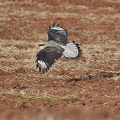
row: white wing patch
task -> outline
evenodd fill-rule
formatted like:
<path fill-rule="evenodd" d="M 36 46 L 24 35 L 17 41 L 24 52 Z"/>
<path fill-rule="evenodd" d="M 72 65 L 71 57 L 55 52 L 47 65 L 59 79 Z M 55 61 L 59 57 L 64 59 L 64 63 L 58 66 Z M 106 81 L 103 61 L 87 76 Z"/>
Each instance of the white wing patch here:
<path fill-rule="evenodd" d="M 39 60 L 37 61 L 41 69 L 42 70 L 47 69 L 47 67 L 44 61 Z"/>
<path fill-rule="evenodd" d="M 51 27 L 51 29 L 56 30 L 64 30 L 64 29 L 58 26 L 53 26 L 55 27 Z"/>

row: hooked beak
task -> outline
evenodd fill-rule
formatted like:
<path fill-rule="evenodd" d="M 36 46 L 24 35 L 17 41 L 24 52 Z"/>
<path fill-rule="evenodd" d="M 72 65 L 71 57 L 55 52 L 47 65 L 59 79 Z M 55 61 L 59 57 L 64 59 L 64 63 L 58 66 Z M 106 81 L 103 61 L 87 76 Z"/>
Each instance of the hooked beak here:
<path fill-rule="evenodd" d="M 38 44 L 38 46 L 44 46 L 46 44 Z"/>
<path fill-rule="evenodd" d="M 38 44 L 37 47 L 37 49 L 42 49 L 43 48 L 45 44 L 43 42 L 42 44 Z"/>

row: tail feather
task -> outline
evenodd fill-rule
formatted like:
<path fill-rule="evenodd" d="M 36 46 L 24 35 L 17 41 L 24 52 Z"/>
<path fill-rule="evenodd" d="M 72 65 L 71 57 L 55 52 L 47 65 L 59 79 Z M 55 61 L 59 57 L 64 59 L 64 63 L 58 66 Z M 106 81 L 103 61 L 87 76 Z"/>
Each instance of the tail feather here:
<path fill-rule="evenodd" d="M 80 58 L 81 54 L 82 56 L 82 51 L 79 45 L 80 44 L 75 43 L 75 41 L 72 42 L 67 44 L 64 48 L 65 49 L 63 53 L 63 55 L 67 58 L 75 59 Z"/>

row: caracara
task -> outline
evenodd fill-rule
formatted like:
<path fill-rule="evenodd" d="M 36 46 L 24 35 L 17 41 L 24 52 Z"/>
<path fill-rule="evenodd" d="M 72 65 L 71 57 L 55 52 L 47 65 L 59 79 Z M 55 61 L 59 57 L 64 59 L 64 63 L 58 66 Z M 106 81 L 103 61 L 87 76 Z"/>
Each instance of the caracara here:
<path fill-rule="evenodd" d="M 82 54 L 82 50 L 80 48 L 79 44 L 75 43 L 75 41 L 69 42 L 68 44 L 68 36 L 67 29 L 66 29 L 62 27 L 58 25 L 60 24 L 55 24 L 55 23 L 50 27 L 49 27 L 48 31 L 47 35 L 48 33 L 48 40 L 46 44 L 45 44 L 43 49 L 38 52 L 36 56 L 36 68 L 38 68 L 40 72 L 45 73 L 49 70 L 51 66 L 55 63 L 57 59 L 61 57 L 63 54 L 66 58 L 75 59 L 80 58 L 81 54 Z M 39 44 L 39 46 L 41 46 L 44 44 Z"/>

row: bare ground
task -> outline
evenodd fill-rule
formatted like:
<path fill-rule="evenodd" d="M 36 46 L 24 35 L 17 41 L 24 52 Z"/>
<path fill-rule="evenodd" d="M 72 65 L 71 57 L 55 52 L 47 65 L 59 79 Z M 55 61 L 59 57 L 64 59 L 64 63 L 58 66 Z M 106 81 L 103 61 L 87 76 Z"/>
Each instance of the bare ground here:
<path fill-rule="evenodd" d="M 26 120 L 30 119 L 37 120 L 54 120 L 69 119 L 73 120 L 77 118 L 83 120 L 86 116 L 90 119 L 116 119 L 120 112 L 120 0 L 68 0 L 70 1 L 49 0 L 45 1 L 41 0 L 1 0 L 0 3 L 0 114 L 2 120 L 14 119 L 17 120 L 21 119 Z M 60 24 L 68 29 L 70 41 L 74 40 L 79 43 L 83 52 L 82 57 L 77 60 L 70 60 L 63 57 L 58 60 L 48 73 L 43 75 L 35 69 L 35 58 L 36 54 L 40 49 L 36 46 L 40 43 L 46 42 L 47 38 L 47 28 L 55 22 Z"/>

